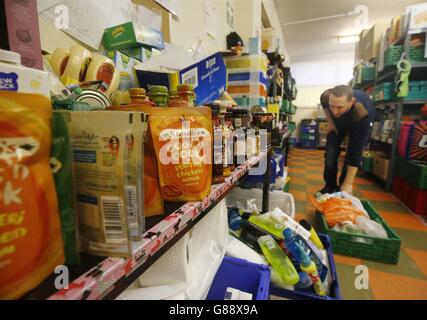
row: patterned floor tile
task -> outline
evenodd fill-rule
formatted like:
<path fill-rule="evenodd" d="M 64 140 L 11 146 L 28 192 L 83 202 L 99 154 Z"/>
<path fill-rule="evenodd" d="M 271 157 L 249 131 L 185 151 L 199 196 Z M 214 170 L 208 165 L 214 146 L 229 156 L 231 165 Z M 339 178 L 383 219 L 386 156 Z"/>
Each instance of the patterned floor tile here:
<path fill-rule="evenodd" d="M 373 300 L 374 298 L 373 292 L 369 289 L 356 289 L 355 284 L 356 277 L 359 276 L 355 272 L 355 266 L 350 266 L 346 264 L 336 263 L 337 273 L 341 291 L 342 298 L 345 300 Z"/>
<path fill-rule="evenodd" d="M 370 285 L 375 298 L 378 300 L 427 300 L 427 280 L 419 280 L 408 277 L 396 275 L 379 271 L 374 271 L 369 273 Z"/>
<path fill-rule="evenodd" d="M 391 228 L 399 228 L 418 231 L 422 231 L 427 232 L 427 226 L 423 224 L 414 216 L 409 214 L 393 213 L 383 211 L 379 211 L 380 214 Z"/>
<path fill-rule="evenodd" d="M 415 249 L 405 248 L 406 253 L 410 256 L 412 260 L 416 263 L 418 268 L 424 273 L 425 277 L 427 277 L 427 251 L 417 250 Z"/>
<path fill-rule="evenodd" d="M 372 261 L 364 260 L 362 264 L 367 266 L 371 272 L 371 270 L 386 272 L 392 274 L 396 274 L 398 275 L 410 277 L 423 280 L 427 280 L 421 269 L 419 269 L 415 262 L 411 258 L 403 248 L 401 247 L 398 265 L 386 264 Z"/>
<path fill-rule="evenodd" d="M 365 190 L 361 190 L 361 192 L 366 200 L 386 201 L 391 202 L 399 203 L 400 202 L 393 194 L 389 193 L 372 191 Z"/>

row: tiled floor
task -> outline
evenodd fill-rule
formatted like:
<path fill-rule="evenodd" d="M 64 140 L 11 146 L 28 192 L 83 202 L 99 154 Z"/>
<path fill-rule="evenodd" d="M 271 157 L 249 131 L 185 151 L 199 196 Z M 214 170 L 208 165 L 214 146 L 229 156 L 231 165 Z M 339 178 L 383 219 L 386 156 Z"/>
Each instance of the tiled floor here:
<path fill-rule="evenodd" d="M 427 226 L 421 223 L 393 194 L 384 192 L 383 188 L 374 181 L 362 174 L 355 180 L 354 195 L 361 199 L 369 200 L 377 211 L 396 232 L 402 240 L 399 263 L 395 265 L 390 265 L 349 257 L 335 255 L 338 275 L 342 295 L 344 299 L 427 299 Z M 314 193 L 323 187 L 323 161 L 324 151 L 293 149 L 289 156 L 290 193 L 294 196 L 296 204 L 297 219 L 306 219 L 310 221 L 316 226 L 315 211 L 311 204 L 307 200 L 307 194 Z M 356 290 L 355 285 L 356 277 L 355 268 L 358 264 L 368 267 L 369 273 L 369 289 Z"/>

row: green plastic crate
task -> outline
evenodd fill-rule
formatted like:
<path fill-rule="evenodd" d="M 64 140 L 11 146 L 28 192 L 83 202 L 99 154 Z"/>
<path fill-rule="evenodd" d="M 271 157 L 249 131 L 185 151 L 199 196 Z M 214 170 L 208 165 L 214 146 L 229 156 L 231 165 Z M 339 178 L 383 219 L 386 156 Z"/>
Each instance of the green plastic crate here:
<path fill-rule="evenodd" d="M 411 161 L 398 157 L 396 160 L 395 170 L 395 174 L 403 178 L 416 187 L 421 190 L 427 190 L 427 164 L 417 163 L 419 162 Z"/>
<path fill-rule="evenodd" d="M 398 236 L 386 223 L 382 218 L 374 209 L 368 201 L 362 201 L 365 209 L 373 220 L 383 225 L 390 239 L 382 239 L 365 235 L 355 234 L 335 231 L 329 228 L 323 215 L 318 212 L 317 215 L 320 220 L 320 225 L 323 230 L 330 238 L 332 243 L 333 251 L 336 254 L 355 257 L 368 260 L 391 264 L 397 264 L 399 260 L 401 240 Z"/>
<path fill-rule="evenodd" d="M 404 47 L 402 46 L 394 46 L 387 48 L 384 54 L 384 66 L 392 66 L 397 65 L 397 64 L 401 58 L 402 55 L 404 51 Z"/>
<path fill-rule="evenodd" d="M 375 70 L 375 66 L 363 66 L 362 68 L 361 81 L 364 82 L 375 80 L 376 75 Z"/>
<path fill-rule="evenodd" d="M 288 113 L 290 109 L 291 102 L 285 99 L 286 100 L 283 100 L 281 111 L 285 113 Z"/>
<path fill-rule="evenodd" d="M 408 96 L 405 97 L 405 100 L 409 101 L 412 100 L 427 100 L 427 81 L 410 81 L 409 84 L 409 92 Z"/>
<path fill-rule="evenodd" d="M 393 100 L 395 96 L 394 91 L 394 87 L 392 82 L 385 82 L 375 87 L 373 94 L 373 97 L 374 101 L 391 101 Z"/>
<path fill-rule="evenodd" d="M 369 157 L 363 157 L 362 160 L 362 169 L 366 172 L 372 172 L 373 168 L 373 158 Z"/>
<path fill-rule="evenodd" d="M 296 114 L 297 107 L 295 105 L 291 104 L 289 108 L 289 112 L 287 113 L 294 115 Z"/>
<path fill-rule="evenodd" d="M 424 45 L 416 47 L 411 47 L 409 51 L 409 58 L 411 62 L 423 62 L 427 61 L 427 58 L 424 57 L 425 51 Z"/>

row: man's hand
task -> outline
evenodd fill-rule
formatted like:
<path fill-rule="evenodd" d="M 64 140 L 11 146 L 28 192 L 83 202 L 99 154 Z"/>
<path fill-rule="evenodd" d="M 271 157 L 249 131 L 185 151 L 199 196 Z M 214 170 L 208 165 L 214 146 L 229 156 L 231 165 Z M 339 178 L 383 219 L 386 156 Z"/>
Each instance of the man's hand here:
<path fill-rule="evenodd" d="M 343 184 L 340 188 L 343 193 L 344 191 L 347 192 L 352 195 L 353 193 L 353 185 L 351 184 Z"/>

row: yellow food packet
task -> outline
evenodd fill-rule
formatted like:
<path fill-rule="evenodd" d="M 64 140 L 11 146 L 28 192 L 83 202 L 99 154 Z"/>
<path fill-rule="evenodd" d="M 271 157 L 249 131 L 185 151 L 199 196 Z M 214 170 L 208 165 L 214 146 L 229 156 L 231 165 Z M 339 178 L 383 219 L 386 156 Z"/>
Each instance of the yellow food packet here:
<path fill-rule="evenodd" d="M 64 256 L 58 208 L 53 178 L 49 163 L 51 142 L 51 120 L 52 114 L 50 101 L 46 98 L 39 95 L 0 91 L 0 299 L 13 299 L 18 298 L 34 288 L 54 271 L 55 267 L 64 263 Z"/>

